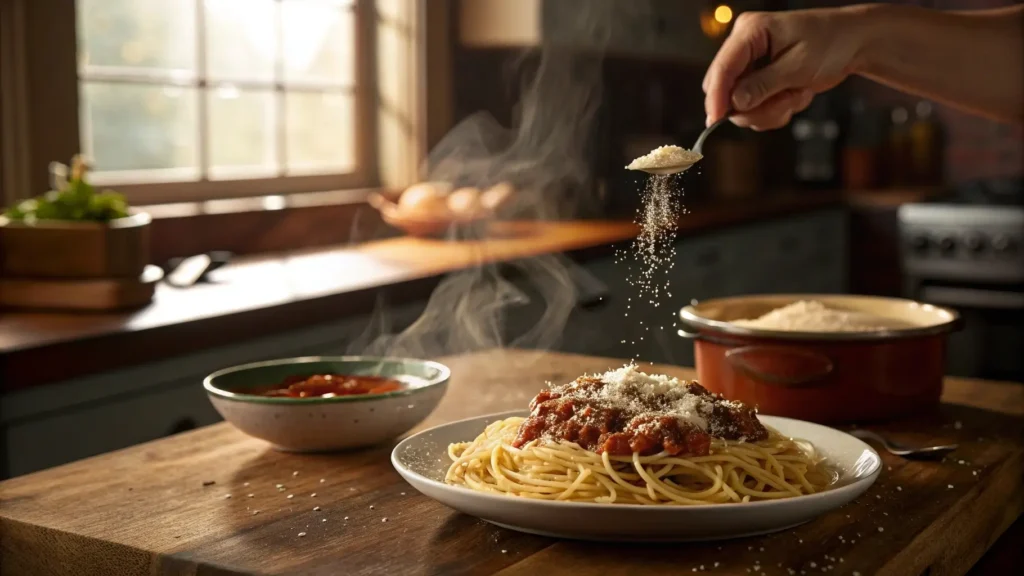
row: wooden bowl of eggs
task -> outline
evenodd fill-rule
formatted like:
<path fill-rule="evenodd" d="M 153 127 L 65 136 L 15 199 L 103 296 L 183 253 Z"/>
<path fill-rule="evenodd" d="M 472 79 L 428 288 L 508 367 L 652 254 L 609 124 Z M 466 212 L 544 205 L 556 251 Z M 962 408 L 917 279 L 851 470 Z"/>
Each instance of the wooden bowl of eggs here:
<path fill-rule="evenodd" d="M 395 197 L 389 197 L 382 194 L 371 194 L 369 201 L 381 214 L 386 223 L 414 236 L 431 237 L 442 235 L 454 227 L 469 227 L 481 224 L 492 218 L 496 213 L 515 193 L 515 188 L 505 181 L 485 189 L 474 187 L 456 187 L 444 182 L 423 182 L 411 186 Z"/>

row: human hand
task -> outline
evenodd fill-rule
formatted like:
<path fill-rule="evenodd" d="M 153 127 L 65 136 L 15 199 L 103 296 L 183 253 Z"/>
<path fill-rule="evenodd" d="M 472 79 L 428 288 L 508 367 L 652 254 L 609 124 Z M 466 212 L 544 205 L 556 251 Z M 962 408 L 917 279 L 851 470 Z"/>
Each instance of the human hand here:
<path fill-rule="evenodd" d="M 854 71 L 860 50 L 862 36 L 855 7 L 851 8 L 803 10 L 787 12 L 748 12 L 740 14 L 731 33 L 722 46 L 709 68 L 703 82 L 708 126 L 723 117 L 731 107 L 734 112 L 730 119 L 737 125 L 763 131 L 785 126 L 794 114 L 805 109 L 816 95 L 837 85 Z M 753 70 L 754 62 L 763 58 L 769 60 L 767 66 Z"/>

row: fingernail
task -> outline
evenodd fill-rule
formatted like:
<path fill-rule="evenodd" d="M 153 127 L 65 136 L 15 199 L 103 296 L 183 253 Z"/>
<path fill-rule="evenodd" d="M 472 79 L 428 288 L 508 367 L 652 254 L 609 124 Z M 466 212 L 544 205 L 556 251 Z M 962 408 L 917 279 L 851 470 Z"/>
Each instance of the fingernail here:
<path fill-rule="evenodd" d="M 733 100 L 736 107 L 740 110 L 746 110 L 750 104 L 751 100 L 750 94 L 744 91 L 738 91 L 733 94 Z"/>
<path fill-rule="evenodd" d="M 706 115 L 705 126 L 707 127 L 711 125 L 712 123 L 712 121 L 710 115 L 708 115 L 707 117 Z"/>

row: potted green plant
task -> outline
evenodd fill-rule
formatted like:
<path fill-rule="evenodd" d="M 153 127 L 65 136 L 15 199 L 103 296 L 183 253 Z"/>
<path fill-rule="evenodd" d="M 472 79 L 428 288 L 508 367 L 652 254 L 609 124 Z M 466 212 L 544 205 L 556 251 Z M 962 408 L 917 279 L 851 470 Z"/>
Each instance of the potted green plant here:
<path fill-rule="evenodd" d="M 69 171 L 67 166 L 59 163 L 50 164 L 54 188 L 41 196 L 23 201 L 7 209 L 0 219 L 0 275 L 15 278 L 61 279 L 78 278 L 139 278 L 149 261 L 149 214 L 131 210 L 123 196 L 110 190 L 98 190 L 87 181 L 88 167 L 80 156 L 76 156 Z"/>

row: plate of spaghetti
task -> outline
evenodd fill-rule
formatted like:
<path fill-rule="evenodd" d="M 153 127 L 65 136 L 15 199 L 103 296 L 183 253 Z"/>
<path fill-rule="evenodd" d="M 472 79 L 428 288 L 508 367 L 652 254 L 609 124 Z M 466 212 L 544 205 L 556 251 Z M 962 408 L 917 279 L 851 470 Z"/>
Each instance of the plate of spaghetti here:
<path fill-rule="evenodd" d="M 541 535 L 588 540 L 661 541 L 707 540 L 762 534 L 796 526 L 852 501 L 870 487 L 880 473 L 881 459 L 871 447 L 846 433 L 817 424 L 757 414 L 753 408 L 709 392 L 697 383 L 660 375 L 647 375 L 632 365 L 598 375 L 581 376 L 571 383 L 548 386 L 531 401 L 529 409 L 469 419 L 439 426 L 408 438 L 396 446 L 391 459 L 398 472 L 419 491 L 457 510 L 504 527 Z"/>

